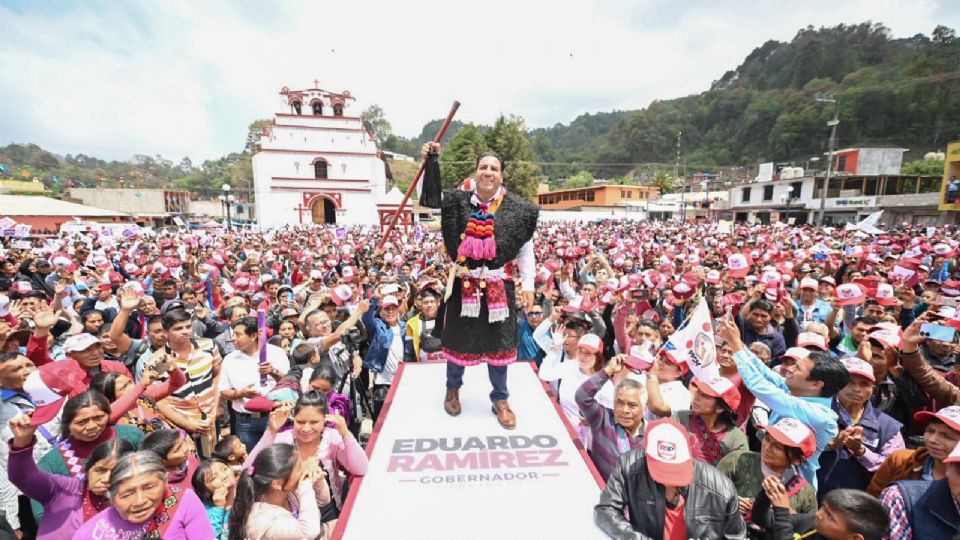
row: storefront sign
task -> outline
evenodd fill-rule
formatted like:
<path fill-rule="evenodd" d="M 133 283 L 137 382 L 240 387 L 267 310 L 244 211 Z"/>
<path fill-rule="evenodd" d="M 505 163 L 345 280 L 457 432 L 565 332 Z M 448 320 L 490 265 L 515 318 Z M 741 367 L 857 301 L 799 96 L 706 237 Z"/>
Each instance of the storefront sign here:
<path fill-rule="evenodd" d="M 837 208 L 841 209 L 846 208 L 850 208 L 871 207 L 876 206 L 876 197 L 850 197 L 846 198 L 826 199 L 825 208 Z"/>

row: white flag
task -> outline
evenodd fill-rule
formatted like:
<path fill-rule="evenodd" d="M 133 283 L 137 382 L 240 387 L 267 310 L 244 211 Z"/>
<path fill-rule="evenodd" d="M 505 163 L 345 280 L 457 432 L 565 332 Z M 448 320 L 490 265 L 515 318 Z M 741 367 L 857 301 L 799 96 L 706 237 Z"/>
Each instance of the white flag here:
<path fill-rule="evenodd" d="M 880 210 L 871 214 L 854 226 L 853 230 L 858 230 L 872 235 L 883 234 L 882 230 L 877 228 L 876 226 L 884 210 Z"/>
<path fill-rule="evenodd" d="M 719 367 L 717 360 L 716 347 L 710 313 L 705 300 L 701 300 L 686 324 L 671 335 L 663 349 L 678 363 L 686 362 L 690 370 L 696 378 L 703 380 L 711 380 L 719 377 Z"/>

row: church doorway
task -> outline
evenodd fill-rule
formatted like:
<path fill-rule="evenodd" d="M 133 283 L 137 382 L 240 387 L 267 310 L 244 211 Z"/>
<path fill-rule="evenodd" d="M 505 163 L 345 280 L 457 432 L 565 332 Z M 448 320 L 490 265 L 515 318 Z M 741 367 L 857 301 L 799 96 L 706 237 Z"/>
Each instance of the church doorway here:
<path fill-rule="evenodd" d="M 317 197 L 314 201 L 311 208 L 312 222 L 316 224 L 336 224 L 336 208 L 334 202 L 325 197 Z"/>

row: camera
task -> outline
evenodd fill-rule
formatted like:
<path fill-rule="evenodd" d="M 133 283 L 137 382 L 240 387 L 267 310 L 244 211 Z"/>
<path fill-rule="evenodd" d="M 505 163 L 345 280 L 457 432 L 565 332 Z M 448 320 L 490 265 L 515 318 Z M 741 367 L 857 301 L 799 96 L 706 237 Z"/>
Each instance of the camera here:
<path fill-rule="evenodd" d="M 341 337 L 341 341 L 344 345 L 351 353 L 359 351 L 363 338 L 359 329 L 355 327 L 352 328 Z"/>

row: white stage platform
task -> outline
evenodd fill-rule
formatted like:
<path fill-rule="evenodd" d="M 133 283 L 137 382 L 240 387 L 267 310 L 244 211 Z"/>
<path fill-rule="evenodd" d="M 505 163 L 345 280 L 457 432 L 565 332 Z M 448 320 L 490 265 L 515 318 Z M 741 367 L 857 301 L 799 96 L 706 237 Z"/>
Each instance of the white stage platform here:
<path fill-rule="evenodd" d="M 593 523 L 593 508 L 604 483 L 576 439 L 573 431 L 529 363 L 521 362 L 509 366 L 508 385 L 511 405 L 518 418 L 516 430 L 503 430 L 491 410 L 489 382 L 486 365 L 467 368 L 461 393 L 462 415 L 452 419 L 443 410 L 446 364 L 403 364 L 391 389 L 386 406 L 366 448 L 371 462 L 366 476 L 354 482 L 333 537 L 348 540 L 398 539 L 585 540 L 608 538 Z"/>

